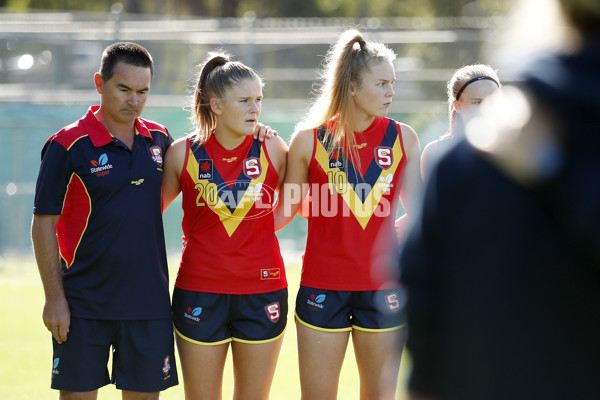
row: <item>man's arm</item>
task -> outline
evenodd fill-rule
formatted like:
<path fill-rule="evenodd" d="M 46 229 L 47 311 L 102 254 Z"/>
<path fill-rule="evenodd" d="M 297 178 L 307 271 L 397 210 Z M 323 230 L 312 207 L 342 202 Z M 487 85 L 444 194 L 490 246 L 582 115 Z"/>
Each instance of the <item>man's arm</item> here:
<path fill-rule="evenodd" d="M 45 325 L 52 334 L 59 344 L 67 340 L 70 324 L 70 310 L 64 293 L 61 270 L 57 237 L 56 236 L 56 228 L 60 215 L 50 215 L 34 214 L 31 231 L 32 241 L 36 260 L 43 285 L 45 294 L 45 303 L 42 316 Z"/>

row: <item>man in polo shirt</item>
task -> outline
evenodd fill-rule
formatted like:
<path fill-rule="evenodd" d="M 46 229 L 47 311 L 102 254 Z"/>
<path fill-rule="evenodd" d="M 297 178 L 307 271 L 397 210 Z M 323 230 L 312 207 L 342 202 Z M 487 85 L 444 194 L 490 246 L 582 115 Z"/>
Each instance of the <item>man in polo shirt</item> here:
<path fill-rule="evenodd" d="M 173 140 L 165 128 L 157 123 L 139 118 L 148 97 L 153 76 L 153 60 L 145 48 L 133 43 L 121 42 L 108 46 L 103 53 L 100 70 L 94 77 L 95 86 L 101 97 L 101 105 L 91 107 L 85 116 L 52 136 L 42 150 L 42 161 L 36 188 L 32 234 L 34 250 L 45 293 L 43 321 L 53 338 L 52 388 L 60 390 L 60 399 L 95 399 L 99 388 L 111 382 L 122 390 L 124 399 L 158 399 L 159 392 L 178 383 L 174 352 L 167 263 L 161 212 L 162 163 L 166 150 Z M 113 353 L 112 377 L 107 367 L 111 346 Z"/>

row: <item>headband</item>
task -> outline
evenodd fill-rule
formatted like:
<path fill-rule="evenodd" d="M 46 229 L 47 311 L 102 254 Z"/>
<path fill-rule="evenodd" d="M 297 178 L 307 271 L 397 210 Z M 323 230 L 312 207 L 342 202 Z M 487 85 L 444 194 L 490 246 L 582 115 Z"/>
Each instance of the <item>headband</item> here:
<path fill-rule="evenodd" d="M 490 77 L 484 76 L 481 76 L 474 78 L 466 82 L 458 92 L 456 96 L 456 100 L 458 101 L 462 93 L 466 88 L 469 85 L 474 82 L 482 80 L 489 80 L 493 82 L 499 87 L 500 87 L 499 83 L 494 79 Z"/>

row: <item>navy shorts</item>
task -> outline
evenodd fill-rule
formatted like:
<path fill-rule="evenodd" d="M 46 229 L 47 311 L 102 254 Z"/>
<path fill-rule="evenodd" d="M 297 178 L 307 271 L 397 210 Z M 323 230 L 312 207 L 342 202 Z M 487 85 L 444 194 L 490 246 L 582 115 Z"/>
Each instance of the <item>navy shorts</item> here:
<path fill-rule="evenodd" d="M 233 340 L 246 343 L 262 343 L 274 341 L 284 333 L 287 322 L 288 304 L 287 300 L 288 294 L 287 288 L 272 292 L 246 295 L 220 294 L 190 291 L 174 288 L 172 304 L 175 331 L 181 337 L 191 342 L 204 345 L 215 345 L 229 342 Z"/>
<path fill-rule="evenodd" d="M 158 392 L 178 384 L 177 372 L 174 351 L 174 341 L 172 321 L 168 319 L 148 320 L 98 320 L 71 318 L 67 341 L 59 345 L 53 337 L 53 363 L 51 388 L 59 390 L 80 392 L 95 390 L 109 383 L 116 384 L 117 389 L 140 392 Z M 112 347 L 112 379 L 107 368 L 111 346 Z"/>
<path fill-rule="evenodd" d="M 333 332 L 340 331 L 349 331 L 353 329 L 376 332 L 381 332 L 399 329 L 406 323 L 405 302 L 403 292 L 399 289 L 395 289 L 371 291 L 341 291 L 317 289 L 301 286 L 298 292 L 296 300 L 296 317 L 299 322 L 314 329 Z"/>

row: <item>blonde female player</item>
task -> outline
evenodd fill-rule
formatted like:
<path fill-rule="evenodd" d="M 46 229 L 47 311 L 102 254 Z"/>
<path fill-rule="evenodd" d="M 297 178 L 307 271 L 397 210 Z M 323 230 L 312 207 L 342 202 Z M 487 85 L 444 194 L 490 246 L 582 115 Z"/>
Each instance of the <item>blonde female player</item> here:
<path fill-rule="evenodd" d="M 194 134 L 174 142 L 166 157 L 163 187 L 164 210 L 181 190 L 182 194 L 184 244 L 181 263 L 175 285 L 172 303 L 177 344 L 181 362 L 186 399 L 221 399 L 225 360 L 231 343 L 234 374 L 234 399 L 268 399 L 287 319 L 287 285 L 284 267 L 274 230 L 272 208 L 275 191 L 282 182 L 286 167 L 287 145 L 278 137 L 261 142 L 252 138 L 261 110 L 263 82 L 254 70 L 239 62 L 234 62 L 225 54 L 210 54 L 201 68 L 196 87 L 192 117 L 196 130 Z"/>
<path fill-rule="evenodd" d="M 424 181 L 427 177 L 434 163 L 448 148 L 455 141 L 449 140 L 463 134 L 465 122 L 471 117 L 479 112 L 479 107 L 485 99 L 495 93 L 500 87 L 500 81 L 495 70 L 484 64 L 474 64 L 461 67 L 455 72 L 447 84 L 449 127 L 448 131 L 442 136 L 426 145 L 421 156 L 421 173 Z"/>
<path fill-rule="evenodd" d="M 397 249 L 395 221 L 399 197 L 409 213 L 413 206 L 407 193 L 420 187 L 419 164 L 420 148 L 417 135 L 411 127 L 386 118 L 394 93 L 395 73 L 393 63 L 395 56 L 392 50 L 381 44 L 365 41 L 361 33 L 354 29 L 343 33 L 329 51 L 326 59 L 324 81 L 317 99 L 305 117 L 298 125 L 291 142 L 287 172 L 280 202 L 275 212 L 275 225 L 278 230 L 293 218 L 310 187 L 308 218 L 309 228 L 300 286 L 296 302 L 296 318 L 302 399 L 336 399 L 340 372 L 351 334 L 360 378 L 360 399 L 394 399 L 403 344 L 404 311 L 398 283 L 388 272 L 394 268 Z"/>

